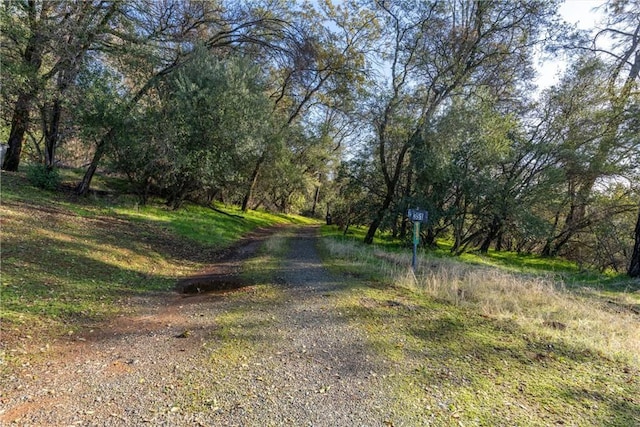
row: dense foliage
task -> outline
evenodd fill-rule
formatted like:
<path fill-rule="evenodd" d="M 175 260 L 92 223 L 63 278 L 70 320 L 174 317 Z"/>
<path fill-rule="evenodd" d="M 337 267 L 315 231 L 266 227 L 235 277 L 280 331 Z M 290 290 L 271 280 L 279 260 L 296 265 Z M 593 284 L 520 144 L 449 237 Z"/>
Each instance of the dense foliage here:
<path fill-rule="evenodd" d="M 429 210 L 431 221 L 423 230 L 424 245 L 450 240 L 452 252 L 506 250 L 563 256 L 590 267 L 640 274 L 640 175 L 640 99 L 638 89 L 640 66 L 640 11 L 633 0 L 609 0 L 602 9 L 602 30 L 594 36 L 576 31 L 560 21 L 557 2 L 530 0 L 375 1 L 361 0 L 315 3 L 264 1 L 105 0 L 57 2 L 26 0 L 5 2 L 0 6 L 2 86 L 1 133 L 9 146 L 2 167 L 15 172 L 22 160 L 43 165 L 31 179 L 46 177 L 46 185 L 55 187 L 55 168 L 62 164 L 87 168 L 76 192 L 85 195 L 98 168 L 127 177 L 143 204 L 150 196 L 161 197 L 176 209 L 186 200 L 207 204 L 219 199 L 248 209 L 260 206 L 274 210 L 330 214 L 345 230 L 353 224 L 369 227 L 365 241 L 370 243 L 380 229 L 408 239 L 407 208 L 420 207 Z M 570 66 L 556 85 L 536 92 L 534 63 L 543 51 L 566 58 Z"/>

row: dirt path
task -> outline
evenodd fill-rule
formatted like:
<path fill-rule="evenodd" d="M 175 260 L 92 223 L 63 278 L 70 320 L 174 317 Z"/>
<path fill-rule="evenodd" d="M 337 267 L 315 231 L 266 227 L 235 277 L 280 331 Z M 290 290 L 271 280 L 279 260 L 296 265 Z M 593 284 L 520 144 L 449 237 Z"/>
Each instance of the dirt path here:
<path fill-rule="evenodd" d="M 248 287 L 233 291 L 198 294 L 191 296 L 162 294 L 139 302 L 150 308 L 148 314 L 134 318 L 122 318 L 103 330 L 96 330 L 63 347 L 42 350 L 49 353 L 48 363 L 26 366 L 3 387 L 0 421 L 6 424 L 42 426 L 90 425 L 95 426 L 162 425 L 250 426 L 309 425 L 317 426 L 405 425 L 393 411 L 385 380 L 389 367 L 367 345 L 362 333 L 352 327 L 347 316 L 337 308 L 338 294 L 349 291 L 323 268 L 315 248 L 315 228 L 302 228 L 292 240 L 289 254 L 276 275 L 282 283 Z M 207 274 L 228 277 L 258 248 L 254 245 L 236 248 L 242 256 L 230 255 L 219 264 L 219 270 Z"/>

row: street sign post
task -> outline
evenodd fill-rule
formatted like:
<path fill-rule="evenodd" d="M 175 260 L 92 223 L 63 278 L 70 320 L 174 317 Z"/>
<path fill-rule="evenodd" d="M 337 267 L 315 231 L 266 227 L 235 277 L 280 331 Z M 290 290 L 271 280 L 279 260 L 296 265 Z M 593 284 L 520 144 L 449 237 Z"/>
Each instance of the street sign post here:
<path fill-rule="evenodd" d="M 408 209 L 408 217 L 413 223 L 413 247 L 412 268 L 415 274 L 416 265 L 417 251 L 417 247 L 419 243 L 420 239 L 420 224 L 428 222 L 428 212 L 423 210 L 417 209 Z"/>

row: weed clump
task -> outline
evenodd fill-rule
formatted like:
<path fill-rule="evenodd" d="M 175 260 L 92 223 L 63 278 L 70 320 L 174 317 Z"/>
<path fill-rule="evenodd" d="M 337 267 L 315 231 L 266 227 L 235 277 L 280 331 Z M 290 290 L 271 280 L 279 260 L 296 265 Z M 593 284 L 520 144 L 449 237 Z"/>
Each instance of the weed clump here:
<path fill-rule="evenodd" d="M 61 179 L 57 168 L 50 168 L 41 164 L 30 164 L 27 169 L 27 178 L 32 185 L 39 188 L 52 191 L 57 189 L 61 183 Z"/>

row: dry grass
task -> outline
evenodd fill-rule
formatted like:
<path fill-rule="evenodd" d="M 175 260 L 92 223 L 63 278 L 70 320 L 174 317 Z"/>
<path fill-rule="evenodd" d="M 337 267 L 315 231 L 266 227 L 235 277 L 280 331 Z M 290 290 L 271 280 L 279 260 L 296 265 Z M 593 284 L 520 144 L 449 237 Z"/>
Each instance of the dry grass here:
<path fill-rule="evenodd" d="M 623 292 L 617 295 L 604 298 L 587 289 L 577 290 L 568 290 L 561 280 L 552 275 L 528 275 L 508 272 L 495 268 L 470 265 L 453 259 L 419 258 L 415 275 L 410 267 L 411 257 L 407 254 L 395 254 L 365 247 L 353 243 L 328 240 L 326 247 L 334 258 L 355 260 L 366 265 L 366 270 L 381 278 L 384 282 L 412 289 L 438 300 L 473 309 L 481 314 L 492 318 L 512 320 L 529 332 L 559 339 L 570 345 L 589 349 L 611 358 L 620 358 L 640 367 L 640 315 L 634 305 L 638 298 Z"/>

